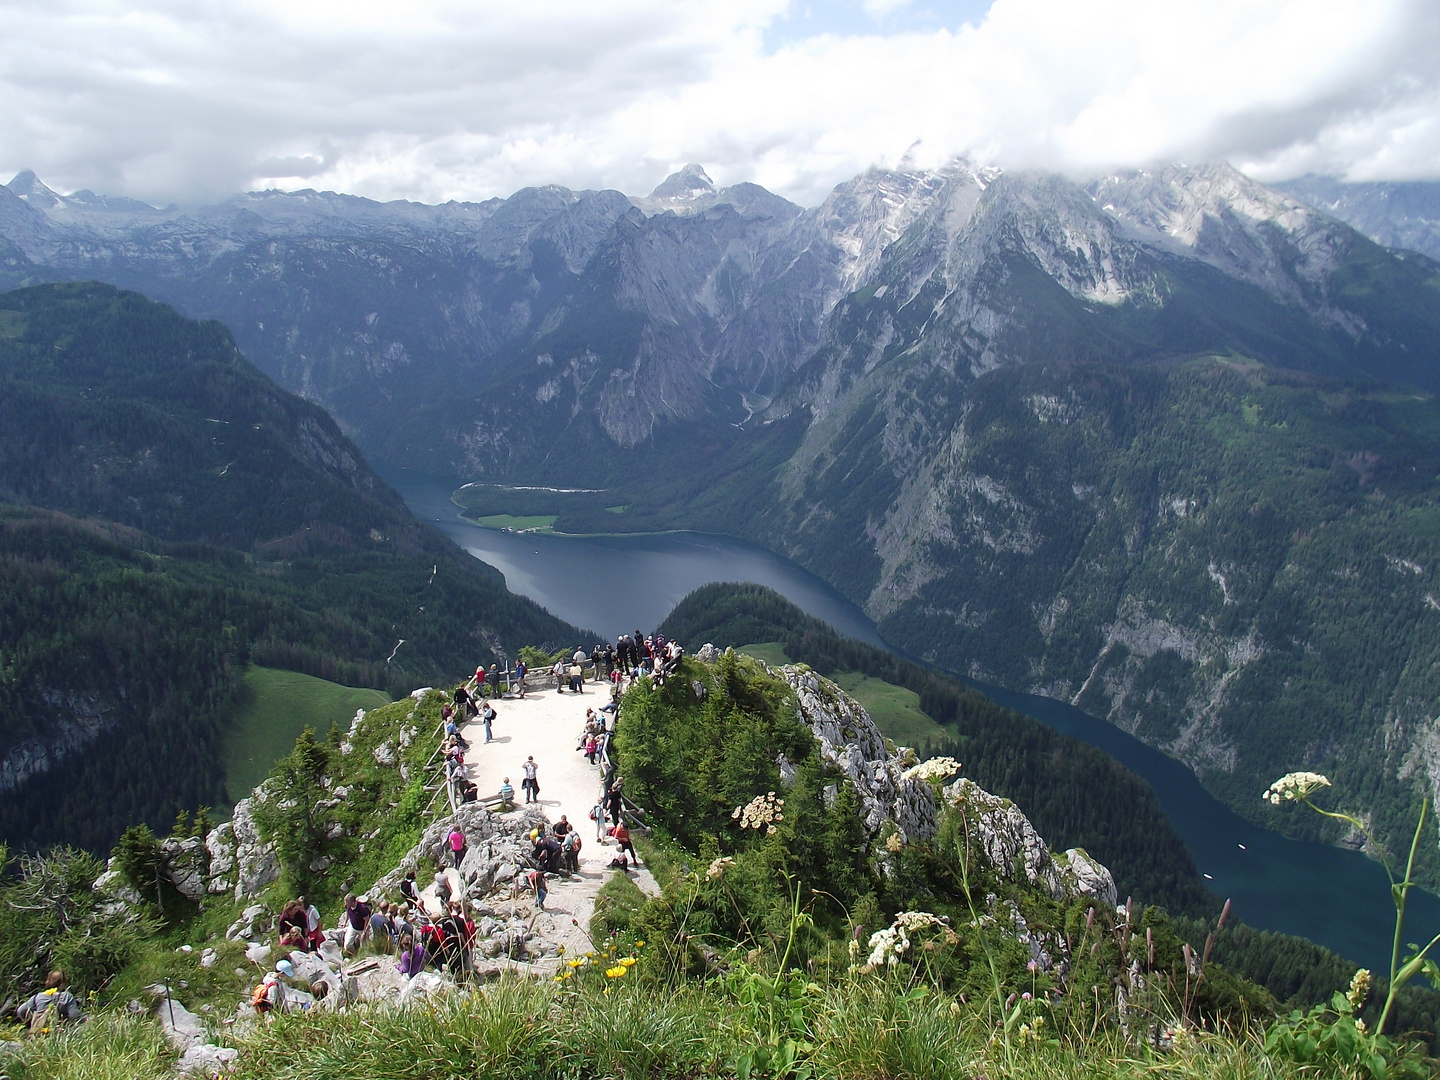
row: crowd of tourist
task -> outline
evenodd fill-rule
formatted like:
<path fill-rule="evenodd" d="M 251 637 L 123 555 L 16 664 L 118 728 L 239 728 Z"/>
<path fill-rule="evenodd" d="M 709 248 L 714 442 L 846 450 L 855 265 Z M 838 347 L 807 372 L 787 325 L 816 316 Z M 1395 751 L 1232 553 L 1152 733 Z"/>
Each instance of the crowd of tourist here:
<path fill-rule="evenodd" d="M 476 927 L 464 895 L 456 895 L 444 866 L 438 867 L 429 888 L 421 886 L 413 869 L 400 882 L 398 899 L 349 894 L 334 926 L 325 929 L 318 909 L 302 895 L 284 905 L 277 921 L 278 944 L 287 951 L 318 952 L 329 942 L 348 958 L 365 948 L 394 956 L 396 970 L 410 979 L 428 968 L 449 971 L 457 981 L 472 975 Z M 596 771 L 596 800 L 589 812 L 599 845 L 616 845 L 609 867 L 627 872 L 638 863 L 626 818 L 636 810 L 628 805 L 611 749 L 623 691 L 642 676 L 661 681 L 676 670 L 684 651 L 661 635 L 647 638 L 638 632 L 559 658 L 548 670 L 556 693 L 583 693 L 586 681 L 605 684 L 609 699 L 601 706 L 587 708 L 574 747 Z M 485 745 L 495 742 L 496 700 L 525 698 L 530 672 L 522 661 L 511 668 L 478 666 L 473 679 L 455 688 L 442 708 L 437 764 L 454 805 L 482 800 L 467 763 L 475 733 L 466 738 L 467 725 L 479 724 Z M 530 834 L 530 866 L 522 879 L 535 896 L 537 910 L 544 910 L 548 879 L 578 875 L 583 841 L 577 826 L 563 812 L 557 821 L 537 826 Z M 254 1005 L 261 1012 L 284 1007 L 286 982 L 294 977 L 293 965 L 282 959 L 255 991 Z M 524 804 L 540 803 L 540 764 L 529 754 L 518 767 Z M 459 872 L 469 845 L 458 823 L 445 838 L 451 872 Z M 484 799 L 492 809 L 503 813 L 516 807 L 516 792 L 507 775 L 495 795 Z"/>

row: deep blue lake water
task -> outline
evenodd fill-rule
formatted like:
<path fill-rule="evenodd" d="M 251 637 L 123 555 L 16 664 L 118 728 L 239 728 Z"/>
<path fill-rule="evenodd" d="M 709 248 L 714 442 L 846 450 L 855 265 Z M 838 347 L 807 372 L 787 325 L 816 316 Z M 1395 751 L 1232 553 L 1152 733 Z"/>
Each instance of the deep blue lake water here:
<path fill-rule="evenodd" d="M 462 519 L 449 497 L 459 481 L 382 468 L 382 476 L 403 495 L 415 516 L 436 525 L 470 553 L 504 573 L 509 589 L 530 597 L 561 618 L 610 638 L 637 629 L 650 633 L 685 595 L 708 582 L 756 582 L 770 587 L 846 635 L 890 649 L 865 613 L 819 578 L 786 559 L 756 545 L 728 537 L 696 533 L 572 537 L 538 533 L 519 534 L 484 528 Z M 1384 869 L 1357 852 L 1292 840 L 1243 820 L 1206 792 L 1189 768 L 1109 724 L 1062 702 L 974 683 L 998 702 L 1102 749 L 1151 782 L 1168 817 L 1217 896 L 1231 898 L 1236 913 L 1252 926 L 1304 936 L 1377 971 L 1388 969 L 1394 910 Z M 1440 898 L 1416 891 L 1410 896 L 1405 941 L 1426 941 L 1440 930 Z"/>

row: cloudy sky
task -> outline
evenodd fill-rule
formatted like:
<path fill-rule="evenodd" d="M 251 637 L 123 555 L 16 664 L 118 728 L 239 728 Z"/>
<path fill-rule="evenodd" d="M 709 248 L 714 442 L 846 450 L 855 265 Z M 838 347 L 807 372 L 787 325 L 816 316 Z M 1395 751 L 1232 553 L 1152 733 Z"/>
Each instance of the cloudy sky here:
<path fill-rule="evenodd" d="M 751 179 L 807 205 L 869 164 L 933 164 L 958 154 L 1012 168 L 1043 167 L 1079 173 L 1172 160 L 1228 160 L 1264 180 L 1316 171 L 1360 179 L 1440 179 L 1440 4 L 1432 0 L 685 0 L 385 0 L 0 0 L 0 174 L 31 167 L 56 190 L 89 189 L 165 202 L 198 202 L 252 187 L 327 188 L 382 198 L 478 199 L 548 182 L 642 193 L 687 160 L 701 162 L 719 183 Z"/>

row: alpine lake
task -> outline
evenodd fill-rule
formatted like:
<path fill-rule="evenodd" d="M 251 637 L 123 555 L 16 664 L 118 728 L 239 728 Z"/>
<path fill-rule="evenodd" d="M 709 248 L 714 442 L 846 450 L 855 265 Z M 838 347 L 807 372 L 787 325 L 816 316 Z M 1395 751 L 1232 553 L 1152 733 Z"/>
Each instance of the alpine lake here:
<path fill-rule="evenodd" d="M 536 601 L 557 616 L 609 639 L 638 628 L 648 633 L 691 591 L 711 582 L 753 582 L 773 588 L 803 610 L 845 634 L 914 659 L 883 640 L 864 612 L 818 577 L 766 548 L 726 536 L 685 532 L 659 534 L 574 536 L 487 528 L 463 518 L 449 496 L 462 482 L 383 467 L 377 470 L 401 494 L 416 517 L 437 526 L 464 549 L 502 573 L 509 588 Z M 1148 781 L 1213 893 L 1231 900 L 1236 914 L 1253 927 L 1302 936 L 1378 973 L 1388 970 L 1395 912 L 1388 878 L 1382 866 L 1354 850 L 1289 839 L 1242 819 L 1209 794 L 1189 768 L 1116 727 L 1063 702 L 965 680 L 1000 703 L 1103 750 Z M 1427 941 L 1440 930 L 1440 897 L 1414 889 L 1408 902 L 1404 941 Z"/>

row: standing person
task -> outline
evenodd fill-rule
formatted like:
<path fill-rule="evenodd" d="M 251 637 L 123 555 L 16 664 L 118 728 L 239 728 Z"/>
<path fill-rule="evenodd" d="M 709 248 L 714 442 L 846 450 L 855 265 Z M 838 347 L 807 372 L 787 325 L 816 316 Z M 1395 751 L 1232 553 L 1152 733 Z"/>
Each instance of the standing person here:
<path fill-rule="evenodd" d="M 446 909 L 452 897 L 452 891 L 448 877 L 442 869 L 434 875 L 434 881 L 437 904 L 437 909 L 435 917 L 439 917 Z"/>
<path fill-rule="evenodd" d="M 614 826 L 618 828 L 622 823 L 623 795 L 623 778 L 617 775 L 606 792 L 605 800 Z"/>
<path fill-rule="evenodd" d="M 537 775 L 538 767 L 534 761 L 533 755 L 527 757 L 527 762 L 521 767 L 525 777 L 522 782 L 522 789 L 526 794 L 526 803 L 538 802 L 538 795 L 539 791 Z"/>
<path fill-rule="evenodd" d="M 525 680 L 528 669 L 526 664 L 518 659 L 514 669 L 512 686 L 518 690 L 518 696 L 523 699 L 525 697 L 526 687 Z"/>
<path fill-rule="evenodd" d="M 527 882 L 534 891 L 537 899 L 537 909 L 543 911 L 546 897 L 548 892 L 545 872 L 538 868 L 527 873 Z"/>
<path fill-rule="evenodd" d="M 458 901 L 452 901 L 447 907 L 446 913 L 439 921 L 438 926 L 444 963 L 458 982 L 462 978 L 464 943 L 465 936 L 463 920 L 460 915 L 460 905 Z"/>
<path fill-rule="evenodd" d="M 563 692 L 565 681 L 565 664 L 563 659 L 556 661 L 552 667 L 551 672 L 556 682 L 556 693 Z"/>
<path fill-rule="evenodd" d="M 447 838 L 451 849 L 454 866 L 458 871 L 467 848 L 465 836 L 458 823 L 452 829 Z"/>
<path fill-rule="evenodd" d="M 456 715 L 459 720 L 463 721 L 475 715 L 477 710 L 470 694 L 463 684 L 456 687 L 453 697 Z M 476 693 L 480 692 L 478 687 Z"/>
<path fill-rule="evenodd" d="M 602 655 L 602 661 L 604 665 L 605 676 L 608 681 L 611 677 L 616 667 L 616 658 L 614 650 L 610 643 L 606 641 Z"/>
<path fill-rule="evenodd" d="M 318 908 L 312 903 L 308 903 L 305 896 L 299 896 L 296 903 L 303 908 L 306 926 L 305 930 L 311 946 L 305 951 L 316 952 L 325 939 L 322 921 Z"/>
<path fill-rule="evenodd" d="M 595 823 L 597 844 L 603 844 L 605 840 L 606 826 L 605 821 L 606 815 L 603 797 L 589 810 L 589 818 Z"/>
<path fill-rule="evenodd" d="M 485 742 L 488 743 L 493 740 L 492 729 L 492 724 L 497 714 L 488 700 L 483 703 L 481 713 L 481 717 L 485 732 Z"/>
<path fill-rule="evenodd" d="M 370 929 L 369 922 L 372 911 L 369 905 L 367 896 L 356 897 L 353 893 L 345 896 L 345 931 L 343 945 L 343 951 L 352 957 L 360 945 L 367 939 Z"/>
<path fill-rule="evenodd" d="M 420 900 L 420 895 L 416 878 L 418 873 L 413 869 L 408 871 L 400 883 L 399 888 L 402 896 L 409 905 L 418 907 Z"/>
<path fill-rule="evenodd" d="M 575 828 L 568 820 L 568 816 L 562 814 L 557 822 L 552 826 L 552 830 L 555 836 L 562 839 Z"/>

